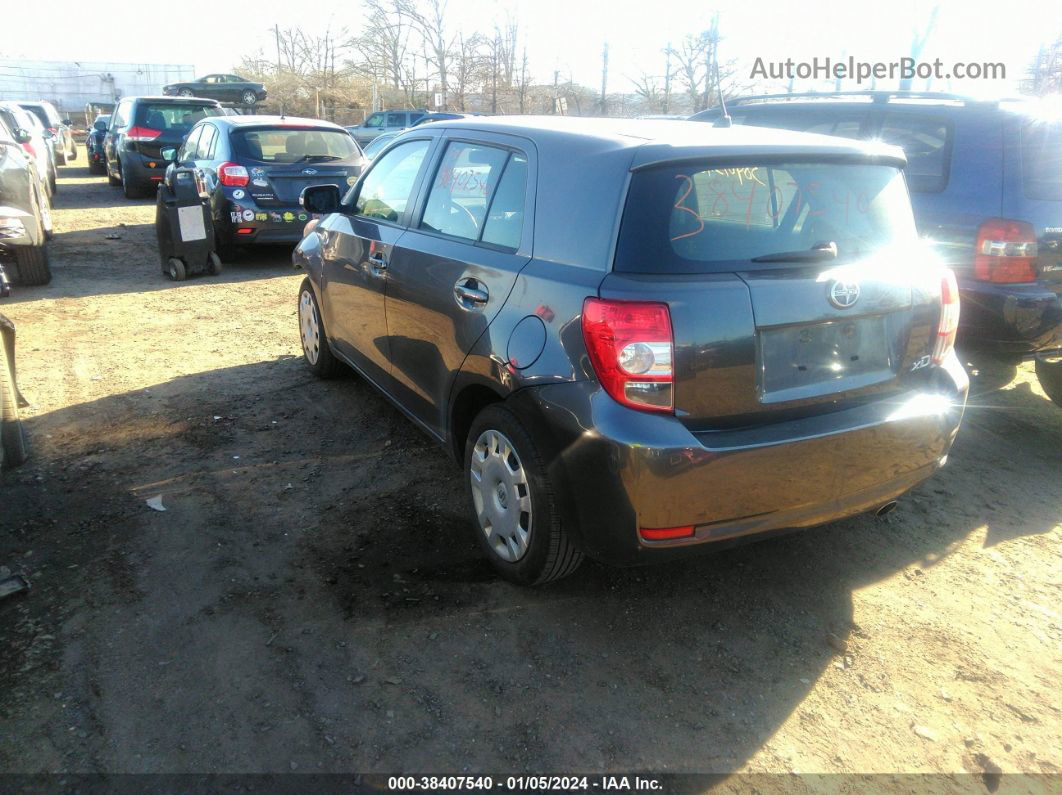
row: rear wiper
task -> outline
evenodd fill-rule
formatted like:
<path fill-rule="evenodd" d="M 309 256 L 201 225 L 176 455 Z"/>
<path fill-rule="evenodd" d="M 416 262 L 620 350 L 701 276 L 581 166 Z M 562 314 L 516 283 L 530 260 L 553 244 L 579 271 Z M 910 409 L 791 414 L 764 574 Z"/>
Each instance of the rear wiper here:
<path fill-rule="evenodd" d="M 296 162 L 315 162 L 337 160 L 343 159 L 339 156 L 319 154 L 317 155 L 305 155 Z"/>
<path fill-rule="evenodd" d="M 751 258 L 750 262 L 783 262 L 787 261 L 798 262 L 814 262 L 835 259 L 837 255 L 837 247 L 835 242 L 818 243 L 809 249 L 772 253 Z"/>

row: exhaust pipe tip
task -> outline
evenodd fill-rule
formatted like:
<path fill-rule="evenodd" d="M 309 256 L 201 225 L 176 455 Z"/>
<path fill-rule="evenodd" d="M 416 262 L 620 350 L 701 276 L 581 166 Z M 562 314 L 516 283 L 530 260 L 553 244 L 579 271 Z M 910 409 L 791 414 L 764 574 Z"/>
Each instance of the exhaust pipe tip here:
<path fill-rule="evenodd" d="M 893 500 L 886 503 L 881 506 L 874 512 L 876 517 L 882 517 L 892 512 L 897 506 L 897 501 Z"/>

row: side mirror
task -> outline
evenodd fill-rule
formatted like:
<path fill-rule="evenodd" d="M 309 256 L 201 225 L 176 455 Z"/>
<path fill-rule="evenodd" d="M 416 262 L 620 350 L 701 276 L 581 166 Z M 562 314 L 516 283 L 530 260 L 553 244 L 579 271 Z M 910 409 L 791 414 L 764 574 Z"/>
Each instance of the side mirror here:
<path fill-rule="evenodd" d="M 339 188 L 334 185 L 315 185 L 304 188 L 300 194 L 299 203 L 307 212 L 325 214 L 337 212 L 340 208 L 341 200 Z"/>
<path fill-rule="evenodd" d="M 178 148 L 172 147 L 164 147 L 160 150 L 160 154 L 163 160 L 170 162 L 175 162 L 177 158 Z"/>
<path fill-rule="evenodd" d="M 14 139 L 16 143 L 23 144 L 31 142 L 32 138 L 31 134 L 27 131 L 21 128 L 19 128 L 14 131 Z"/>

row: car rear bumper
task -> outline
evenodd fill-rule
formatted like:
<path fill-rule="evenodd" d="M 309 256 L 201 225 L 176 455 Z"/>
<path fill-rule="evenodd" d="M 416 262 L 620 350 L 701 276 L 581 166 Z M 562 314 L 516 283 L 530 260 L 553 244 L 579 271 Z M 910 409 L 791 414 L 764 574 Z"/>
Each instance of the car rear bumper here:
<path fill-rule="evenodd" d="M 249 195 L 241 199 L 225 201 L 220 208 L 217 229 L 219 235 L 223 241 L 231 245 L 280 244 L 296 243 L 302 239 L 302 230 L 312 216 L 299 206 L 276 206 L 260 207 Z"/>
<path fill-rule="evenodd" d="M 1057 293 L 1040 283 L 1010 285 L 971 281 L 962 281 L 960 285 L 961 307 L 959 337 L 962 344 L 1006 355 L 1026 357 L 1041 351 L 1062 347 L 1062 301 Z"/>
<path fill-rule="evenodd" d="M 146 188 L 156 186 L 162 182 L 169 164 L 161 159 L 151 159 L 135 152 L 125 152 L 122 161 L 126 168 L 128 177 L 136 187 Z"/>
<path fill-rule="evenodd" d="M 629 410 L 612 401 L 595 382 L 585 381 L 528 388 L 513 395 L 514 407 L 528 420 L 543 446 L 562 516 L 587 554 L 616 564 L 637 564 L 686 555 L 718 542 L 780 530 L 818 525 L 873 509 L 891 501 L 943 466 L 962 419 L 969 381 L 954 354 L 942 368 L 935 368 L 932 389 L 829 414 L 750 429 L 693 434 L 677 418 Z M 690 537 L 648 542 L 640 537 L 639 528 L 672 528 L 693 526 Z"/>

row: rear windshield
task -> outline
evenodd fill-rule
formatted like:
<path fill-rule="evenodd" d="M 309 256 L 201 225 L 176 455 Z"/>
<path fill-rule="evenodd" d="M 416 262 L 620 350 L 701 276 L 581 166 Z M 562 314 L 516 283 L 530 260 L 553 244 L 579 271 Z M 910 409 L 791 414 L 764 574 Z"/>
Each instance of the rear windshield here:
<path fill-rule="evenodd" d="M 351 136 L 345 131 L 340 130 L 305 128 L 278 128 L 237 131 L 231 134 L 231 140 L 236 157 L 268 163 L 322 162 L 360 159 L 360 151 Z"/>
<path fill-rule="evenodd" d="M 212 104 L 176 103 L 140 103 L 137 107 L 134 125 L 166 133 L 178 133 L 183 136 L 200 120 L 209 116 L 223 115 L 221 108 Z"/>
<path fill-rule="evenodd" d="M 749 265 L 752 258 L 834 244 L 838 260 L 850 260 L 889 246 L 913 242 L 916 233 L 909 197 L 901 170 L 889 165 L 812 162 L 792 162 L 762 165 L 675 164 L 634 173 L 620 231 L 615 267 L 620 272 L 691 273 L 792 265 L 778 262 Z"/>
<path fill-rule="evenodd" d="M 1062 121 L 1028 121 L 1021 132 L 1022 150 L 1022 172 L 1025 196 L 1032 199 L 1062 200 Z"/>

